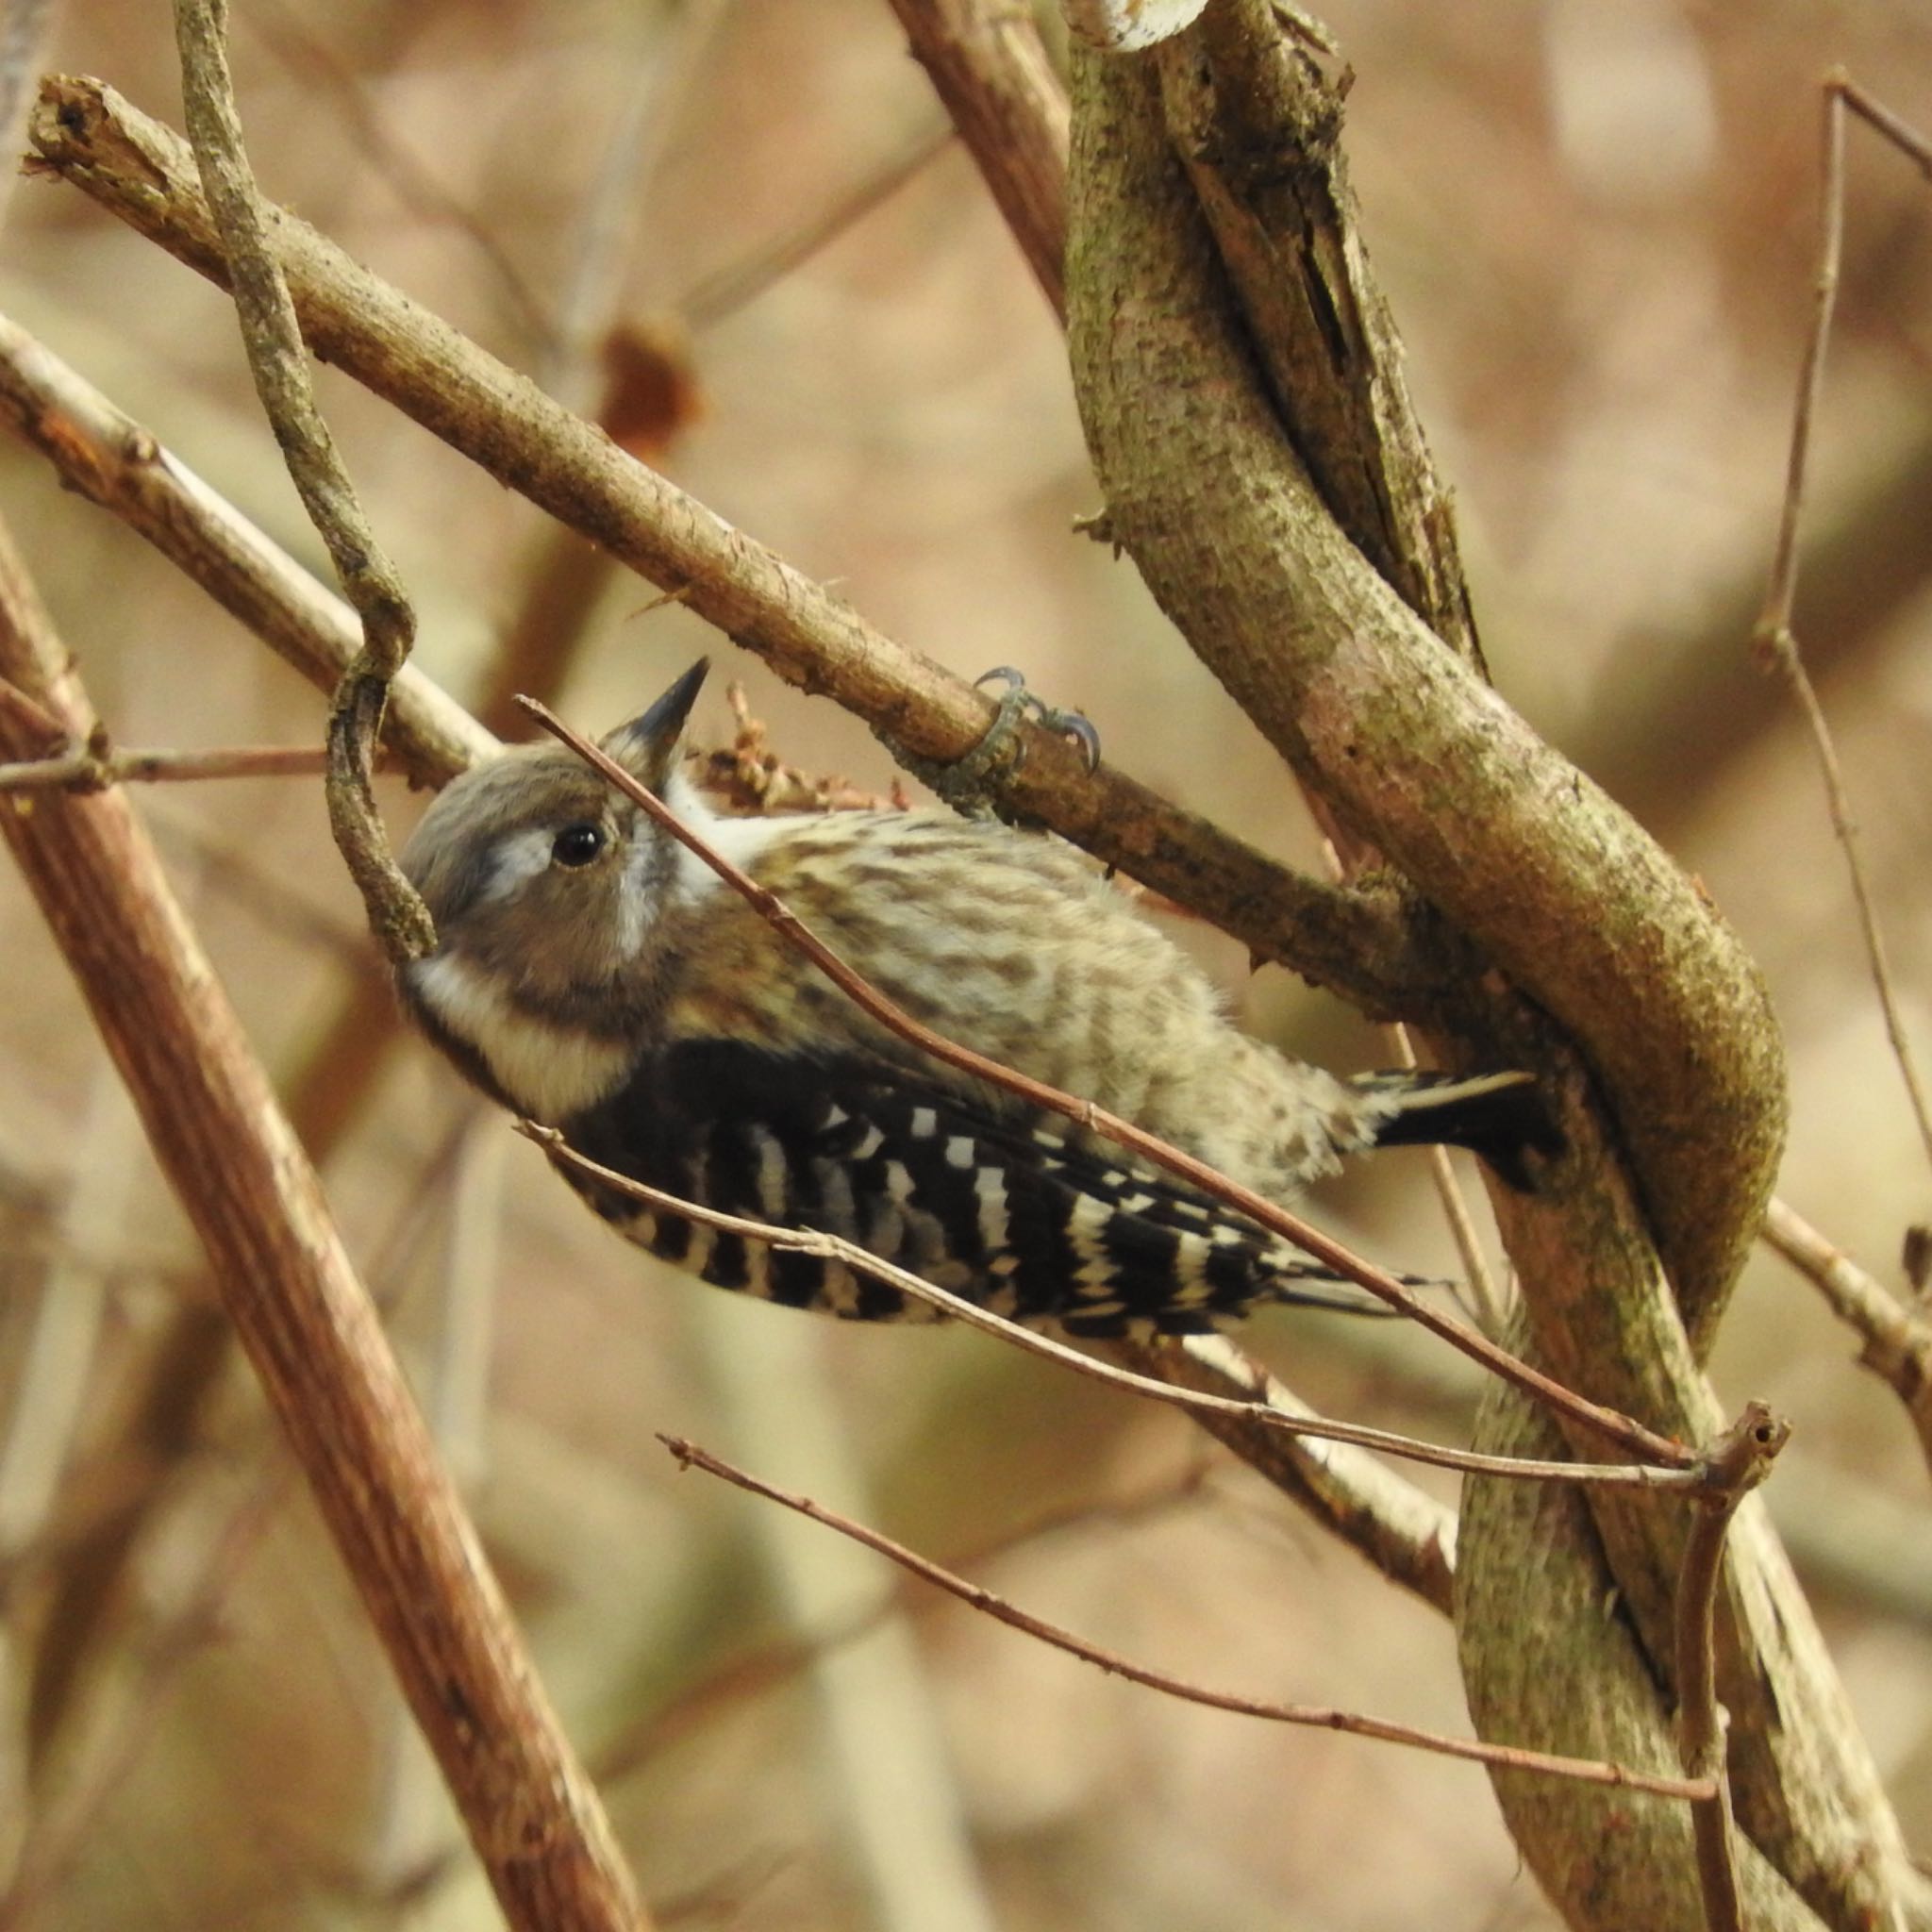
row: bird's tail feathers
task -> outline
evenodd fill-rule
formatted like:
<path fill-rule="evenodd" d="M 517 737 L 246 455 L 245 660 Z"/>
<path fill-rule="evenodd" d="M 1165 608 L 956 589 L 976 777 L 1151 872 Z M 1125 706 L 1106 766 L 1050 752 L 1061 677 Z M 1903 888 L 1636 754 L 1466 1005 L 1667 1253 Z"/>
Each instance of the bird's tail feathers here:
<path fill-rule="evenodd" d="M 1386 1100 L 1388 1109 L 1374 1130 L 1374 1146 L 1441 1143 L 1465 1147 L 1480 1156 L 1511 1188 L 1533 1192 L 1536 1178 L 1529 1156 L 1555 1158 L 1565 1146 L 1545 1096 L 1532 1074 L 1516 1070 L 1466 1075 L 1402 1071 L 1358 1075 L 1352 1084 L 1371 1098 Z"/>

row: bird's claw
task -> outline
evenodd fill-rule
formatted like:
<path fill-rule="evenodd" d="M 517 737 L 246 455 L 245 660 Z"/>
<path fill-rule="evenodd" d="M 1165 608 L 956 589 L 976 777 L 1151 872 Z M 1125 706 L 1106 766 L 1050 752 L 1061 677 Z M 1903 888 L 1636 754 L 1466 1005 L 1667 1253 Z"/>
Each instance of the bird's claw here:
<path fill-rule="evenodd" d="M 974 680 L 975 690 L 997 681 L 1008 687 L 999 702 L 1000 708 L 973 757 L 995 742 L 1021 717 L 1072 741 L 1081 752 L 1089 773 L 1098 769 L 1101 754 L 1099 734 L 1090 720 L 1081 712 L 1051 707 L 1027 689 L 1024 674 L 1012 666 L 997 666 Z"/>

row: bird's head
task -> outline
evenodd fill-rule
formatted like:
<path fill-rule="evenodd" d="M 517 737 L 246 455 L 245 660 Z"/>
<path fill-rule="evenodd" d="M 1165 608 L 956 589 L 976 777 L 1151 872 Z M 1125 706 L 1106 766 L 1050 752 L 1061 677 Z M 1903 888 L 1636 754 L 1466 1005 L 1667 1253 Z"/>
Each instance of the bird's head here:
<path fill-rule="evenodd" d="M 401 867 L 423 896 L 437 927 L 438 950 L 402 972 L 403 991 L 434 1020 L 497 1060 L 482 1035 L 498 1031 L 513 1013 L 546 1027 L 620 1035 L 630 1021 L 625 1009 L 638 962 L 655 927 L 678 890 L 680 846 L 565 746 L 545 744 L 514 748 L 458 777 L 434 801 L 402 852 Z M 708 666 L 702 659 L 641 714 L 601 740 L 602 749 L 680 812 L 703 811 L 679 772 L 680 736 Z"/>

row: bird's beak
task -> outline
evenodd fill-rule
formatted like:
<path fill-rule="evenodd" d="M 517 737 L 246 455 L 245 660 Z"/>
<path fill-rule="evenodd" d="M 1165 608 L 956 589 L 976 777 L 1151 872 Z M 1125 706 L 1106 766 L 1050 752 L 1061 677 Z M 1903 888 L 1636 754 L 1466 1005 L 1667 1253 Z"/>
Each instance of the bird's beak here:
<path fill-rule="evenodd" d="M 674 769 L 677 746 L 691 708 L 709 669 L 708 658 L 701 658 L 639 716 L 610 732 L 600 741 L 603 749 L 653 791 L 661 793 L 665 780 Z"/>

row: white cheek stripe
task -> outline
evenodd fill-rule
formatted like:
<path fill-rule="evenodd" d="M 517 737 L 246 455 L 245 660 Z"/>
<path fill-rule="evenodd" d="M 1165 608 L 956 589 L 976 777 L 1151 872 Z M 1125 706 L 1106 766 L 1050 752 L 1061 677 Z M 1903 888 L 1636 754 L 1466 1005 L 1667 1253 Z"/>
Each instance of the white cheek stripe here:
<path fill-rule="evenodd" d="M 486 902 L 499 902 L 514 897 L 529 881 L 544 873 L 552 862 L 556 832 L 549 826 L 534 826 L 510 834 L 497 841 L 491 854 L 491 869 L 483 895 Z"/>
<path fill-rule="evenodd" d="M 541 1123 L 553 1124 L 599 1101 L 616 1090 L 629 1074 L 632 1057 L 625 1047 L 569 1027 L 558 1026 L 515 1009 L 497 986 L 457 956 L 443 953 L 408 968 L 410 988 L 441 1024 L 480 1054 L 497 1082 L 517 1106 Z"/>

